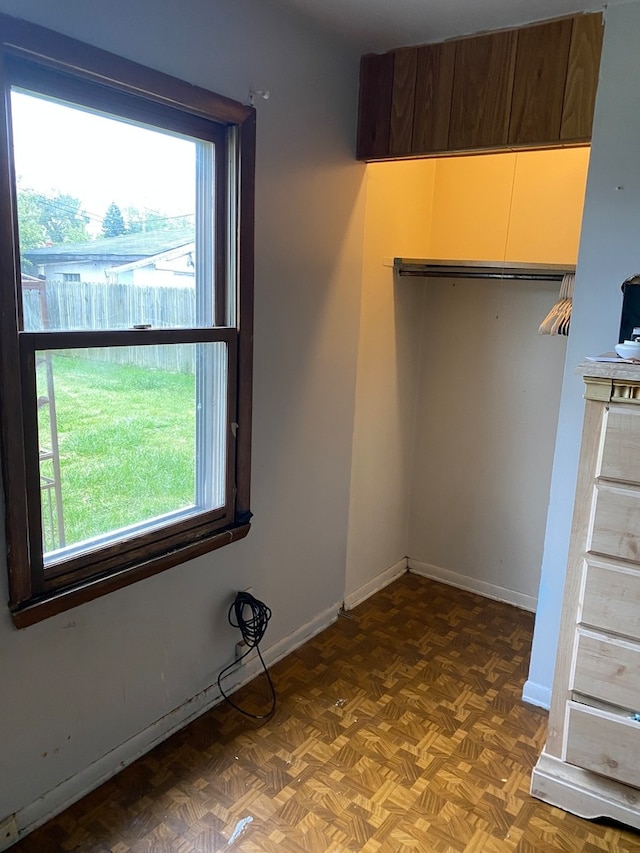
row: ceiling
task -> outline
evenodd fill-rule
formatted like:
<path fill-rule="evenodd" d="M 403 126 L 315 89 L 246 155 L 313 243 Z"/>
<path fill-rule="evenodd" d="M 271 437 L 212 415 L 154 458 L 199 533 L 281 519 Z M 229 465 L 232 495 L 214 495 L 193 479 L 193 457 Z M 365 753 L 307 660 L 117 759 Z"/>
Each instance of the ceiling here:
<path fill-rule="evenodd" d="M 359 48 L 360 52 L 381 52 L 398 46 L 437 42 L 450 38 L 479 32 L 513 27 L 526 23 L 572 14 L 579 11 L 603 9 L 603 0 L 276 0 L 280 4 L 294 9 L 328 29 L 341 35 Z"/>

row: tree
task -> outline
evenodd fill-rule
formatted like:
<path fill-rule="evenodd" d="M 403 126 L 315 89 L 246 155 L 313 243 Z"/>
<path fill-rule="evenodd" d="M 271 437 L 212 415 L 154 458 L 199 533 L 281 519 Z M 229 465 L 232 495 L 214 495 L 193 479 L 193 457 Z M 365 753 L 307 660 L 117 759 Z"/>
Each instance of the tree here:
<path fill-rule="evenodd" d="M 109 206 L 104 217 L 102 227 L 102 233 L 104 237 L 114 237 L 122 235 L 127 231 L 122 213 L 118 205 L 112 202 Z"/>
<path fill-rule="evenodd" d="M 61 193 L 47 194 L 28 188 L 17 186 L 17 197 L 18 219 L 21 256 L 29 249 L 59 244 L 85 242 L 91 238 L 87 230 L 89 218 L 82 208 L 82 202 L 73 196 Z M 29 264 L 23 259 L 23 270 L 28 271 Z"/>
<path fill-rule="evenodd" d="M 42 220 L 42 203 L 43 197 L 31 190 L 24 190 L 18 189 L 17 200 L 20 243 L 21 252 L 46 245 L 47 239 L 46 230 Z"/>
<path fill-rule="evenodd" d="M 123 212 L 126 223 L 126 233 L 135 233 L 164 230 L 181 230 L 193 225 L 194 217 L 191 213 L 173 216 L 169 216 L 158 211 L 146 208 L 142 209 L 135 207 L 126 207 Z"/>
<path fill-rule="evenodd" d="M 145 226 L 144 215 L 138 208 L 129 206 L 123 209 L 123 216 L 125 219 L 127 233 L 133 234 L 142 232 L 146 230 Z"/>
<path fill-rule="evenodd" d="M 57 245 L 62 243 L 83 242 L 90 238 L 86 227 L 90 219 L 82 209 L 80 200 L 68 194 L 57 193 L 48 195 L 29 188 L 18 187 L 17 199 L 18 203 L 18 218 L 22 250 L 47 245 Z"/>
<path fill-rule="evenodd" d="M 86 227 L 90 219 L 82 209 L 80 200 L 68 194 L 57 193 L 52 196 L 44 196 L 41 202 L 42 208 L 41 221 L 45 228 L 47 241 L 55 245 L 63 243 L 74 243 L 83 242 L 90 239 Z"/>

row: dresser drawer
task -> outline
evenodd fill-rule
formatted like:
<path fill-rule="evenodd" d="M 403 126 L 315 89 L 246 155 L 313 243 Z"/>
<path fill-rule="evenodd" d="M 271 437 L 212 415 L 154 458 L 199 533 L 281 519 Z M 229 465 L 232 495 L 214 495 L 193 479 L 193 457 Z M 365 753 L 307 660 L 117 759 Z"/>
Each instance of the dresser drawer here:
<path fill-rule="evenodd" d="M 640 710 L 640 644 L 606 637 L 582 631 L 578 633 L 576 659 L 571 688 L 579 693 L 634 712 Z"/>
<path fill-rule="evenodd" d="M 629 719 L 569 701 L 567 709 L 567 733 L 564 760 L 569 763 L 633 786 L 640 789 L 640 724 Z"/>
<path fill-rule="evenodd" d="M 640 562 L 640 490 L 599 484 L 595 488 L 594 499 L 595 503 L 592 529 L 587 546 L 587 550 L 608 556 Z"/>
<path fill-rule="evenodd" d="M 585 566 L 585 581 L 583 602 L 580 618 L 580 623 L 640 640 L 640 570 L 592 562 L 587 560 Z"/>
<path fill-rule="evenodd" d="M 599 470 L 596 472 L 596 476 L 602 476 L 610 479 L 640 483 L 640 411 L 630 408 L 617 410 L 612 407 L 606 415 L 605 434 Z"/>

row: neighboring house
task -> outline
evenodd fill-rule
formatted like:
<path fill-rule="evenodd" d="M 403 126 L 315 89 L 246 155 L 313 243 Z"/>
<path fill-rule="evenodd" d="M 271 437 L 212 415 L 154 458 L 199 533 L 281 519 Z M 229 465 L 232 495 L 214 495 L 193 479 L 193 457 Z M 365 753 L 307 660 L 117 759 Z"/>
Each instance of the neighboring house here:
<path fill-rule="evenodd" d="M 143 232 L 93 240 L 80 243 L 51 246 L 28 250 L 23 255 L 40 277 L 48 280 L 94 282 L 108 281 L 114 283 L 144 285 L 179 286 L 192 283 L 195 273 L 195 250 L 194 229 Z"/>

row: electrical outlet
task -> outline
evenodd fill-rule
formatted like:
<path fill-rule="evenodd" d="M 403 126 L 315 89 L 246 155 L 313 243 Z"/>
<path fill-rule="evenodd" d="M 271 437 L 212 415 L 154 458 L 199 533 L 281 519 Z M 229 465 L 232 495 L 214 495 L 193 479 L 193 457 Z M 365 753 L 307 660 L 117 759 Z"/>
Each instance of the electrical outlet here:
<path fill-rule="evenodd" d="M 246 658 L 241 657 L 247 652 L 249 648 L 246 642 L 243 640 L 236 643 L 235 652 L 235 657 L 236 661 L 243 663 Z"/>
<path fill-rule="evenodd" d="M 0 822 L 0 851 L 6 850 L 18 840 L 18 830 L 15 817 L 13 814 Z"/>

